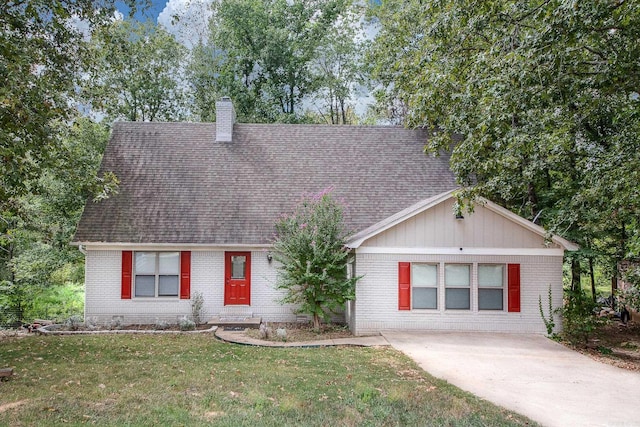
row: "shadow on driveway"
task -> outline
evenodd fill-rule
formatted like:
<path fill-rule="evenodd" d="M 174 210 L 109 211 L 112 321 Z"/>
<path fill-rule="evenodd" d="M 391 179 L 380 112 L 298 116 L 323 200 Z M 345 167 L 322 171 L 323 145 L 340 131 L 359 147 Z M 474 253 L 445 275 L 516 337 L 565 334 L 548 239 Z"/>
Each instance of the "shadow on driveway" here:
<path fill-rule="evenodd" d="M 524 415 L 546 426 L 640 426 L 640 374 L 600 363 L 573 351 L 540 335 L 411 331 L 413 332 L 387 332 L 382 334 L 392 346 L 410 356 L 427 372 L 491 402 Z"/>

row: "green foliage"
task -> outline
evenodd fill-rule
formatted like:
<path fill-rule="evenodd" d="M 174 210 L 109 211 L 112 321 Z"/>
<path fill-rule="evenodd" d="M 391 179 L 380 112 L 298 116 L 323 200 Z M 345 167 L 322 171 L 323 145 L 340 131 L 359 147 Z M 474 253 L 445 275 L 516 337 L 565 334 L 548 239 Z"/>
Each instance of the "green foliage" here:
<path fill-rule="evenodd" d="M 88 76 L 84 81 L 84 94 L 94 110 L 105 112 L 110 121 L 118 119 L 133 121 L 179 120 L 185 116 L 186 95 L 181 81 L 181 68 L 186 55 L 186 49 L 176 41 L 174 36 L 151 22 L 141 23 L 137 21 L 116 20 L 93 34 L 91 44 L 92 64 Z"/>
<path fill-rule="evenodd" d="M 637 2 L 569 1 L 427 1 L 412 0 L 403 2 L 386 1 L 371 10 L 381 29 L 370 53 L 373 75 L 382 84 L 380 111 L 389 105 L 406 107 L 404 120 L 410 126 L 424 126 L 434 131 L 426 150 L 436 153 L 453 147 L 451 163 L 462 189 L 461 198 L 483 195 L 576 242 L 585 250 L 578 257 L 596 257 L 610 271 L 614 271 L 616 263 L 627 256 L 637 235 L 640 201 L 637 185 L 640 180 L 640 77 L 637 60 L 640 55 L 640 7 Z"/>
<path fill-rule="evenodd" d="M 320 319 L 330 318 L 329 311 L 343 308 L 346 301 L 355 298 L 355 284 L 360 277 L 348 277 L 346 266 L 349 253 L 345 247 L 347 233 L 344 227 L 342 206 L 331 196 L 330 189 L 317 194 L 304 196 L 292 214 L 283 216 L 275 223 L 276 239 L 273 245 L 274 258 L 278 263 L 278 277 L 277 288 L 287 291 L 282 302 L 298 304 L 300 313 L 312 314 L 314 321 L 314 327 L 319 329 Z"/>
<path fill-rule="evenodd" d="M 549 286 L 548 293 L 548 315 L 545 315 L 542 303 L 541 297 L 539 294 L 539 311 L 542 319 L 545 325 L 546 330 L 548 336 L 554 336 L 554 326 L 555 328 L 554 315 L 556 311 L 553 307 L 552 289 L 550 284 Z"/>
<path fill-rule="evenodd" d="M 590 297 L 581 289 L 575 290 L 565 289 L 565 300 L 562 309 L 564 336 L 570 341 L 576 343 L 581 342 L 585 344 L 587 343 L 591 335 L 597 328 L 601 324 L 601 320 L 596 316 L 596 305 Z"/>
<path fill-rule="evenodd" d="M 27 194 L 12 199 L 12 211 L 6 210 L 2 216 L 5 221 L 0 223 L 3 234 L 0 240 L 1 252 L 0 277 L 5 280 L 6 293 L 0 306 L 0 316 L 6 319 L 1 323 L 10 323 L 8 317 L 15 317 L 15 321 L 30 320 L 36 317 L 68 317 L 66 312 L 75 312 L 76 308 L 65 308 L 65 301 L 61 301 L 60 312 L 39 309 L 36 303 L 39 295 L 50 287 L 64 287 L 67 282 L 83 282 L 83 257 L 77 249 L 69 245 L 86 200 L 98 196 L 106 197 L 117 189 L 117 178 L 107 175 L 97 176 L 97 171 L 108 136 L 108 129 L 85 118 L 79 118 L 60 131 L 61 138 L 57 147 L 60 157 L 42 171 L 42 175 L 28 184 L 32 190 Z"/>
<path fill-rule="evenodd" d="M 312 97 L 323 100 L 322 115 L 333 121 L 347 119 L 348 101 L 357 77 L 359 44 L 350 39 L 358 12 L 349 0 L 314 0 L 310 1 L 262 0 L 224 0 L 213 4 L 214 13 L 210 23 L 211 32 L 206 44 L 197 45 L 194 49 L 188 75 L 194 93 L 196 114 L 204 121 L 215 118 L 214 100 L 221 96 L 231 96 L 239 121 L 297 123 L 316 119 L 311 115 L 304 115 L 303 101 Z"/>

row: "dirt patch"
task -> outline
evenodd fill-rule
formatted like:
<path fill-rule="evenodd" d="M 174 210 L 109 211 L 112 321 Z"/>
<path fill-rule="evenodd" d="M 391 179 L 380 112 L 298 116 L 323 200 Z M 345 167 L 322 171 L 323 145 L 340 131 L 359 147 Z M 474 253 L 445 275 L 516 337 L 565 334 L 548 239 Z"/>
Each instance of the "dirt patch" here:
<path fill-rule="evenodd" d="M 25 399 L 26 400 L 22 400 L 3 404 L 0 404 L 0 413 L 2 413 L 12 409 L 16 408 L 25 404 L 29 401 Z"/>
<path fill-rule="evenodd" d="M 347 326 L 335 324 L 322 324 L 319 330 L 314 330 L 312 324 L 308 323 L 291 323 L 269 322 L 264 324 L 268 331 L 266 339 L 259 329 L 249 329 L 245 330 L 245 334 L 251 338 L 260 339 L 277 342 L 303 342 L 330 339 L 345 338 L 353 337 L 353 335 Z M 279 330 L 284 332 L 278 332 Z"/>
<path fill-rule="evenodd" d="M 625 325 L 617 321 L 609 321 L 595 331 L 587 344 L 577 345 L 565 344 L 575 350 L 601 362 L 632 371 L 640 371 L 640 322 L 630 322 Z"/>

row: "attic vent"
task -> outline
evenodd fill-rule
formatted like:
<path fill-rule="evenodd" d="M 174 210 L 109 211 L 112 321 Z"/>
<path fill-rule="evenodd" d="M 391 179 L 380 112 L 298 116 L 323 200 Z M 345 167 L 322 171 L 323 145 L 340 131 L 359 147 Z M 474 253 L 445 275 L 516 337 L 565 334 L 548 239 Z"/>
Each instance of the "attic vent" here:
<path fill-rule="evenodd" d="M 217 101 L 216 102 L 216 142 L 232 142 L 233 126 L 236 117 L 234 108 L 231 99 L 228 97 L 224 97 Z"/>

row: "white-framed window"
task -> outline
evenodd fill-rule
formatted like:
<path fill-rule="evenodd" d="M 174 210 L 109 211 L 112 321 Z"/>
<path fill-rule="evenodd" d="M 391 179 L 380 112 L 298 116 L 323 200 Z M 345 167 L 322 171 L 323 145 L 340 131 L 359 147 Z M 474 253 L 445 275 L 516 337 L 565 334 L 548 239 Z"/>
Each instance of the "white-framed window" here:
<path fill-rule="evenodd" d="M 467 264 L 445 264 L 445 309 L 458 310 L 470 310 L 471 265 Z"/>
<path fill-rule="evenodd" d="M 478 264 L 478 270 L 477 274 L 478 282 L 478 310 L 504 310 L 504 294 L 505 272 L 505 265 L 497 264 Z"/>
<path fill-rule="evenodd" d="M 411 267 L 412 299 L 412 309 L 438 309 L 438 264 L 432 264 L 412 263 Z"/>
<path fill-rule="evenodd" d="M 134 257 L 134 293 L 135 297 L 178 297 L 179 293 L 180 252 L 135 252 Z"/>

